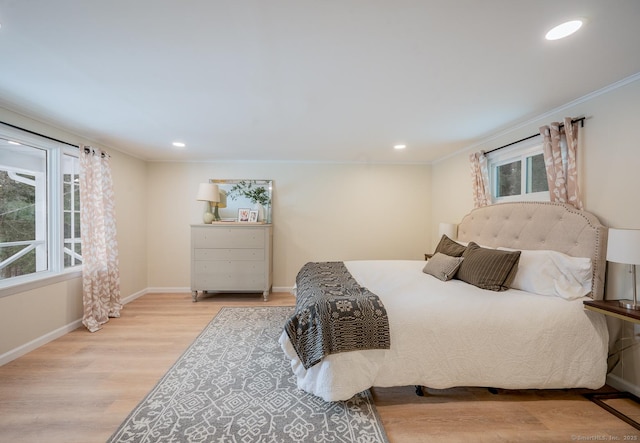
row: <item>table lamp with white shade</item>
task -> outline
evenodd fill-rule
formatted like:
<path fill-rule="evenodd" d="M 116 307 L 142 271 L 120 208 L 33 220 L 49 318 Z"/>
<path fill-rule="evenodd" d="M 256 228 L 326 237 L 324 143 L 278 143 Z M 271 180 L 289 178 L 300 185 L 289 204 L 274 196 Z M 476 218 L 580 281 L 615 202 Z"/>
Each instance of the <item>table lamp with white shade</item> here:
<path fill-rule="evenodd" d="M 457 224 L 440 222 L 439 227 L 439 232 L 438 239 L 442 238 L 442 235 L 446 235 L 448 237 L 453 240 L 457 240 L 457 228 L 458 228 Z"/>
<path fill-rule="evenodd" d="M 631 266 L 633 278 L 632 282 L 633 300 L 619 300 L 620 306 L 629 309 L 640 310 L 637 298 L 636 265 L 640 264 L 640 230 L 628 229 L 609 229 L 608 234 L 607 261 L 618 263 L 627 264 Z"/>
<path fill-rule="evenodd" d="M 201 201 L 205 201 L 206 203 L 205 211 L 203 215 L 203 223 L 209 224 L 213 221 L 215 217 L 211 210 L 211 203 L 220 202 L 220 195 L 219 188 L 217 184 L 209 183 L 200 183 L 198 191 L 196 200 Z"/>

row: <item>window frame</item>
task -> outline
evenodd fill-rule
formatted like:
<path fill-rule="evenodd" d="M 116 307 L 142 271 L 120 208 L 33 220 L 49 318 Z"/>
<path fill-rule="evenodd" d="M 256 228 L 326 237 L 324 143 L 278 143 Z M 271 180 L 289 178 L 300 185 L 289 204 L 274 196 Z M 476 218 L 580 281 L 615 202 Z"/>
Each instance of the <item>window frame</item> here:
<path fill-rule="evenodd" d="M 543 143 L 541 139 L 537 137 L 536 138 L 518 143 L 512 146 L 487 154 L 487 163 L 491 193 L 492 203 L 518 202 L 521 201 L 550 201 L 550 195 L 549 191 L 534 192 L 526 193 L 528 176 L 527 159 L 543 153 Z M 521 177 L 520 194 L 501 197 L 497 197 L 497 167 L 517 161 L 521 161 Z"/>
<path fill-rule="evenodd" d="M 47 270 L 0 280 L 0 298 L 10 295 L 34 289 L 81 276 L 82 272 L 82 264 L 64 268 L 64 221 L 63 156 L 67 155 L 79 158 L 79 149 L 69 145 L 8 126 L 0 125 L 0 138 L 17 142 L 22 145 L 46 151 L 46 193 L 45 200 L 47 254 L 49 264 Z"/>

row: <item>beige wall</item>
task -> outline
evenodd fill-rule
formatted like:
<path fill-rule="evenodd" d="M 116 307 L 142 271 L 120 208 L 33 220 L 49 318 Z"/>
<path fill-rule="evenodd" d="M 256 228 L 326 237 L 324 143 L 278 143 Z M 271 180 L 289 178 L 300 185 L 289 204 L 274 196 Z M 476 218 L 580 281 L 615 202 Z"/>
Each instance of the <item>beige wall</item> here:
<path fill-rule="evenodd" d="M 489 150 L 537 132 L 537 128 L 552 121 L 561 121 L 566 116 L 587 116 L 584 128 L 580 129 L 579 165 L 585 209 L 597 215 L 603 224 L 611 227 L 640 229 L 640 204 L 637 194 L 640 189 L 640 134 L 638 127 L 640 96 L 640 79 L 571 106 L 495 139 L 483 146 L 483 150 Z M 461 153 L 432 165 L 432 238 L 434 242 L 438 221 L 456 222 L 473 207 L 468 157 L 471 151 Z M 630 275 L 620 270 L 621 265 L 609 264 L 606 297 L 611 299 L 631 298 Z M 625 353 L 614 373 L 640 390 L 640 346 Z M 625 336 L 630 338 L 634 331 L 631 323 L 626 323 L 622 325 Z M 612 336 L 620 325 L 612 322 Z M 480 146 L 472 151 L 480 151 Z"/>
<path fill-rule="evenodd" d="M 147 273 L 147 246 L 149 239 L 147 233 L 149 224 L 147 206 L 148 199 L 147 178 L 148 163 L 114 150 L 106 149 L 111 155 L 111 162 L 116 203 L 117 234 L 119 251 L 120 275 L 120 282 L 122 297 L 127 297 L 145 290 L 148 286 Z"/>
<path fill-rule="evenodd" d="M 274 287 L 289 288 L 293 286 L 297 272 L 305 262 L 317 260 L 382 259 L 420 259 L 429 247 L 430 193 L 430 165 L 313 164 L 309 163 L 213 163 L 150 163 L 148 167 L 148 188 L 149 236 L 148 251 L 150 287 L 185 288 L 189 286 L 189 225 L 202 221 L 203 203 L 195 200 L 198 184 L 212 178 L 253 178 L 274 180 L 273 214 L 274 230 Z"/>
<path fill-rule="evenodd" d="M 457 221 L 473 207 L 468 156 L 471 152 L 491 149 L 538 132 L 538 127 L 553 121 L 561 121 L 566 116 L 586 116 L 585 126 L 580 131 L 579 166 L 582 178 L 581 185 L 585 209 L 596 214 L 604 224 L 614 227 L 640 228 L 640 205 L 635 197 L 635 191 L 640 189 L 640 175 L 637 171 L 640 161 L 640 134 L 637 130 L 640 98 L 640 79 L 572 106 L 496 138 L 480 147 L 463 152 L 433 164 L 432 173 L 432 212 L 435 231 L 439 221 Z"/>
<path fill-rule="evenodd" d="M 20 347 L 30 347 L 29 342 L 47 340 L 46 336 L 53 338 L 82 317 L 82 285 L 80 277 L 71 279 L 0 298 L 0 357 Z M 146 212 L 146 163 L 142 161 L 112 149 L 107 149 L 111 156 L 116 204 L 117 221 L 121 274 L 121 288 L 123 297 L 145 290 L 147 286 L 146 229 L 147 225 Z M 0 120 L 21 127 L 72 143 L 101 146 L 80 137 L 0 108 Z"/>

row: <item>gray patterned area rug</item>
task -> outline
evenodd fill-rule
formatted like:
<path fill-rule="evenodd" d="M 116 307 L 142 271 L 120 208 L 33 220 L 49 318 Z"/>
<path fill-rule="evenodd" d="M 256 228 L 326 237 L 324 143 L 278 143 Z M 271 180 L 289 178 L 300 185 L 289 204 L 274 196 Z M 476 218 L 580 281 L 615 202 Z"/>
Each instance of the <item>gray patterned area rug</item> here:
<path fill-rule="evenodd" d="M 328 402 L 298 389 L 289 363 L 279 346 L 278 340 L 286 320 L 293 314 L 294 307 L 224 307 L 148 395 L 131 413 L 108 441 L 114 442 L 243 442 L 285 443 L 292 442 L 388 442 L 387 438 L 369 392 L 365 391 L 344 402 Z"/>

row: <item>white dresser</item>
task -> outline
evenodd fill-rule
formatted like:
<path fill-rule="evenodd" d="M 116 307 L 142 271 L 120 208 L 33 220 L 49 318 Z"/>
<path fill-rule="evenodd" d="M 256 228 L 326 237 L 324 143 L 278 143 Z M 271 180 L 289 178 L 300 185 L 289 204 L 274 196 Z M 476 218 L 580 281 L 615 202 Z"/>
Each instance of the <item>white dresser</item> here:
<path fill-rule="evenodd" d="M 191 225 L 191 286 L 193 301 L 197 301 L 198 291 L 231 292 L 262 292 L 266 302 L 272 285 L 272 224 L 229 223 L 221 222 L 219 223 Z"/>

